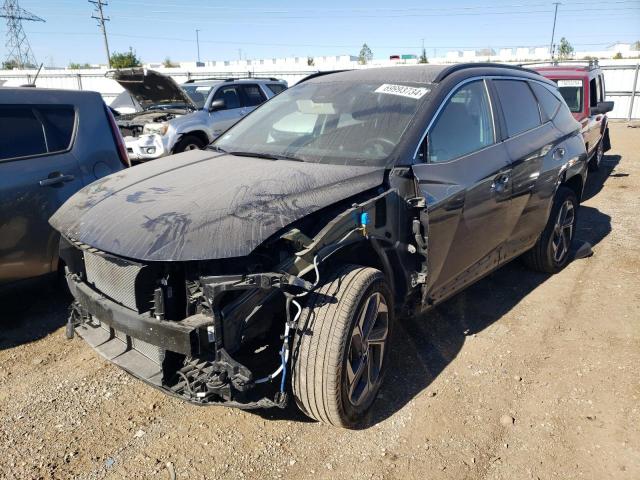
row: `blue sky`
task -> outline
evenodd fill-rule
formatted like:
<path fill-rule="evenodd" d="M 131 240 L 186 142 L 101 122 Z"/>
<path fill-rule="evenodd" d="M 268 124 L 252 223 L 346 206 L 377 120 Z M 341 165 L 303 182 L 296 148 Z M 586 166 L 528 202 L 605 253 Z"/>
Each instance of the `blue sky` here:
<path fill-rule="evenodd" d="M 391 54 L 420 53 L 423 38 L 429 56 L 452 49 L 547 45 L 550 39 L 553 16 L 552 1 L 521 0 L 405 1 L 372 0 L 361 2 L 327 0 L 315 2 L 287 1 L 251 1 L 111 0 L 104 11 L 112 19 L 107 24 L 111 51 L 125 51 L 131 46 L 144 61 L 161 61 L 168 56 L 175 61 L 196 60 L 195 29 L 200 29 L 201 60 L 218 60 L 244 58 L 263 58 L 289 56 L 357 54 L 363 42 L 368 43 L 376 58 L 385 58 Z M 37 59 L 47 65 L 66 66 L 70 61 L 96 63 L 105 61 L 102 39 L 95 21 L 91 18 L 93 5 L 84 0 L 20 0 L 22 7 L 45 19 L 46 23 L 25 22 L 24 26 Z M 566 36 L 577 50 L 596 50 L 616 41 L 640 41 L 640 0 L 565 0 L 559 7 L 556 37 Z M 3 21 L 0 25 L 0 35 L 5 36 L 6 26 Z M 2 41 L 0 57 L 6 54 Z"/>

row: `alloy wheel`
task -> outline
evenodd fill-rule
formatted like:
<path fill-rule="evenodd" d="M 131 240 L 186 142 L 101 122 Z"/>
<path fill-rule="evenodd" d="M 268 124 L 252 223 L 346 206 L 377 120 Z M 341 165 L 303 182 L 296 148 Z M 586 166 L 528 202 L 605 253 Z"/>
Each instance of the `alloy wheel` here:
<path fill-rule="evenodd" d="M 366 405 L 370 399 L 377 391 L 377 387 L 381 380 L 381 375 L 389 329 L 389 315 L 387 303 L 383 295 L 378 292 L 373 292 L 364 303 L 352 332 L 347 359 L 345 378 L 349 402 L 355 406 Z"/>
<path fill-rule="evenodd" d="M 199 146 L 195 144 L 189 144 L 185 146 L 184 151 L 196 150 L 199 149 Z"/>
<path fill-rule="evenodd" d="M 568 254 L 574 232 L 575 210 L 572 200 L 567 199 L 562 205 L 557 217 L 551 241 L 551 246 L 554 260 L 557 264 L 561 264 L 565 259 Z"/>

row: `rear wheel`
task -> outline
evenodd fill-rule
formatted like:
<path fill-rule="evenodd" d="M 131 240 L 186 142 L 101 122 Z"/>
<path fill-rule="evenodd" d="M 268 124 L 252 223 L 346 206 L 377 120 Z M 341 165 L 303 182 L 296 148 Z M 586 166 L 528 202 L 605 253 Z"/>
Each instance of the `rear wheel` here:
<path fill-rule="evenodd" d="M 204 148 L 205 144 L 200 138 L 194 135 L 186 135 L 175 145 L 174 149 L 174 153 L 178 153 L 186 151 L 195 150 Z"/>
<path fill-rule="evenodd" d="M 359 426 L 373 403 L 381 386 L 386 363 L 389 338 L 393 322 L 393 298 L 382 273 L 374 268 L 347 265 L 327 279 L 326 283 L 310 295 L 301 317 L 300 327 L 295 337 L 292 352 L 292 390 L 298 406 L 309 416 L 322 422 L 347 428 L 355 428 Z"/>
<path fill-rule="evenodd" d="M 533 248 L 524 254 L 523 259 L 529 267 L 535 270 L 547 273 L 557 273 L 565 267 L 569 258 L 570 249 L 575 231 L 577 216 L 578 202 L 575 192 L 566 186 L 560 186 L 556 194 L 549 218 L 546 226 Z"/>

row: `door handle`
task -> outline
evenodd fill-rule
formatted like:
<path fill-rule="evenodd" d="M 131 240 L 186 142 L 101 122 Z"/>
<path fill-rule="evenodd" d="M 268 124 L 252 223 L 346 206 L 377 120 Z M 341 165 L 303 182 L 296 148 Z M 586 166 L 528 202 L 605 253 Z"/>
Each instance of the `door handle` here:
<path fill-rule="evenodd" d="M 564 157 L 565 153 L 565 149 L 561 147 L 560 147 L 556 149 L 555 149 L 552 155 L 554 160 L 560 160 Z"/>
<path fill-rule="evenodd" d="M 54 172 L 49 175 L 48 178 L 39 181 L 39 185 L 43 187 L 50 186 L 54 186 L 63 183 L 71 182 L 75 179 L 74 175 L 67 174 L 63 174 L 60 172 Z"/>
<path fill-rule="evenodd" d="M 503 173 L 496 176 L 493 181 L 490 189 L 498 193 L 501 193 L 505 191 L 510 178 L 509 174 Z"/>

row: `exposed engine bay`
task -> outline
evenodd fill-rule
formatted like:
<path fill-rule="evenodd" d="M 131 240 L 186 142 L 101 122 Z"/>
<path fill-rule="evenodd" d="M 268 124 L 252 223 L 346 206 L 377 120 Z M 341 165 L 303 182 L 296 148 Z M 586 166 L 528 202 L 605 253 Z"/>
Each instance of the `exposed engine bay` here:
<path fill-rule="evenodd" d="M 154 109 L 126 114 L 122 114 L 116 117 L 116 122 L 120 130 L 123 137 L 139 137 L 143 132 L 145 125 L 149 124 L 165 122 L 191 112 L 192 110 L 185 108 L 173 108 L 171 109 Z"/>

